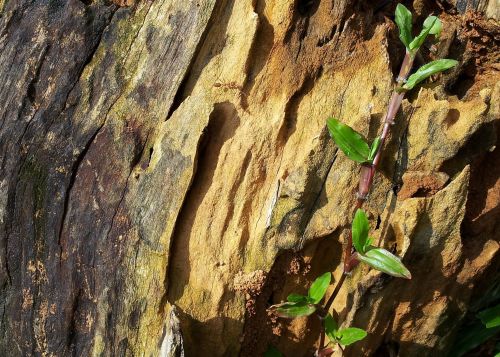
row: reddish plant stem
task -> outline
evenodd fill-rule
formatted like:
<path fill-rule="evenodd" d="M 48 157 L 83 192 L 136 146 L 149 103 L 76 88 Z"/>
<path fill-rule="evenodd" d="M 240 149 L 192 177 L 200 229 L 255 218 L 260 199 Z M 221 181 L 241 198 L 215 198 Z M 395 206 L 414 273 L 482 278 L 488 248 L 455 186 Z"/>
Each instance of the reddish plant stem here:
<path fill-rule="evenodd" d="M 318 351 L 322 351 L 324 349 L 325 345 L 325 330 L 324 325 L 322 319 L 321 321 L 321 325 L 320 342 Z"/>
<path fill-rule="evenodd" d="M 375 172 L 380 160 L 383 146 L 390 130 L 390 126 L 394 124 L 395 117 L 401 105 L 405 92 L 399 92 L 394 90 L 390 100 L 385 118 L 384 124 L 380 138 L 380 145 L 371 165 L 362 165 L 361 169 L 359 186 L 357 196 L 354 212 L 358 209 L 361 208 L 367 198 L 372 186 Z M 352 252 L 353 248 L 351 231 L 349 234 L 345 250 L 344 259 L 344 274 L 348 274 L 357 262 L 352 260 Z M 398 86 L 401 86 L 407 78 L 413 65 L 413 57 L 407 52 L 403 61 L 397 80 Z"/>
<path fill-rule="evenodd" d="M 334 300 L 338 294 L 343 284 L 346 277 L 346 274 L 342 274 L 339 281 L 336 286 L 333 292 L 328 300 L 325 305 L 324 309 L 328 312 Z"/>
<path fill-rule="evenodd" d="M 325 305 L 324 309 L 321 309 L 326 313 L 324 314 L 328 314 L 328 312 L 335 298 L 338 294 L 346 278 L 347 274 L 343 273 L 342 274 L 334 290 Z M 325 331 L 323 323 L 321 325 L 320 338 L 320 342 L 319 347 L 317 351 L 317 355 L 320 356 L 320 352 L 324 349 L 325 333 Z"/>

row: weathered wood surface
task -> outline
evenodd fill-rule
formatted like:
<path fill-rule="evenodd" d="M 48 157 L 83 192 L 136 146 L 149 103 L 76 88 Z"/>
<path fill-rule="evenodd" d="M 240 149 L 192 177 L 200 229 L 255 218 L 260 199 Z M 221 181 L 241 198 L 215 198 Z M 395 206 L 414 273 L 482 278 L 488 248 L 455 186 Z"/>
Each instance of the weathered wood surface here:
<path fill-rule="evenodd" d="M 270 319 L 264 309 L 293 290 L 302 289 L 319 273 L 329 269 L 339 276 L 343 233 L 349 224 L 358 168 L 337 152 L 323 125 L 331 114 L 374 138 L 392 88 L 392 72 L 403 55 L 390 17 L 394 4 L 349 1 L 225 0 L 123 2 L 124 8 L 107 1 L 0 1 L 0 243 L 0 356 L 88 356 L 153 356 L 183 349 L 186 356 L 258 355 L 272 342 L 289 356 L 305 356 L 317 336 L 317 321 L 298 320 L 289 325 Z M 447 352 L 471 301 L 485 290 L 482 283 L 499 268 L 500 195 L 498 133 L 499 104 L 498 63 L 499 28 L 489 2 L 475 3 L 487 16 L 456 13 L 472 7 L 462 2 L 414 2 L 420 20 L 431 11 L 442 14 L 446 29 L 436 55 L 460 59 L 461 67 L 409 97 L 398 120 L 367 208 L 377 236 L 403 256 L 415 278 L 403 283 L 360 268 L 353 274 L 336 304 L 344 321 L 369 329 L 370 337 L 348 353 L 372 355 L 393 349 L 402 356 Z"/>

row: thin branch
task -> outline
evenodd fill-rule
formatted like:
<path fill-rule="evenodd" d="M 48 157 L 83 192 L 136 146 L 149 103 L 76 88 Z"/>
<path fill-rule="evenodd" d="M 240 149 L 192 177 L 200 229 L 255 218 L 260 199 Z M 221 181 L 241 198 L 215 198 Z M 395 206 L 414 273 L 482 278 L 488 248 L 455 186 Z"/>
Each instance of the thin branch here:
<path fill-rule="evenodd" d="M 346 276 L 347 275 L 343 273 L 334 290 L 332 294 L 329 298 L 325 305 L 324 309 L 328 312 L 334 300 L 338 294 L 345 280 Z"/>
<path fill-rule="evenodd" d="M 335 298 L 338 294 L 345 280 L 346 276 L 343 272 L 334 290 L 325 305 L 324 310 L 325 315 L 329 313 L 328 312 Z M 319 352 L 324 348 L 325 335 L 325 331 L 324 327 L 323 320 L 324 319 L 320 318 L 321 324 L 320 338 L 320 342 L 319 347 L 317 353 L 319 356 Z"/>
<path fill-rule="evenodd" d="M 325 339 L 325 330 L 324 325 L 322 319 L 320 319 L 321 325 L 320 342 L 318 351 L 319 351 L 323 350 L 325 346 L 324 347 Z"/>

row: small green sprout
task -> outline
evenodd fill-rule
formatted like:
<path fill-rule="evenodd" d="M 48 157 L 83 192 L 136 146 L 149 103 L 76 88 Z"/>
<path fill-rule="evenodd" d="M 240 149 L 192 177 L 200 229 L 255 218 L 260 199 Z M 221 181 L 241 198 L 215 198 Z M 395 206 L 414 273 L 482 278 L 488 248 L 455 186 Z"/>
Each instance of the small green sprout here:
<path fill-rule="evenodd" d="M 369 227 L 369 223 L 366 214 L 362 209 L 357 209 L 352 226 L 352 238 L 353 244 L 357 252 L 356 257 L 357 259 L 375 269 L 396 277 L 411 279 L 411 274 L 407 268 L 403 264 L 399 258 L 388 251 L 384 249 L 371 246 L 372 240 L 368 237 Z"/>
<path fill-rule="evenodd" d="M 412 14 L 404 5 L 398 4 L 396 8 L 395 17 L 395 21 L 398 26 L 400 39 L 405 46 L 408 52 L 414 57 L 423 43 L 424 43 L 429 34 L 433 35 L 437 38 L 439 38 L 442 28 L 442 22 L 435 16 L 431 16 L 427 17 L 423 24 L 423 27 L 420 33 L 414 39 L 412 35 Z"/>
<path fill-rule="evenodd" d="M 274 306 L 275 311 L 278 316 L 288 318 L 292 318 L 304 316 L 308 316 L 315 312 L 317 308 L 317 304 L 322 300 L 331 281 L 331 273 L 327 272 L 320 276 L 312 283 L 307 296 L 293 293 L 287 297 L 287 302 L 280 304 Z"/>
<path fill-rule="evenodd" d="M 337 343 L 343 346 L 347 346 L 363 339 L 367 336 L 367 332 L 363 329 L 352 327 L 347 328 L 339 329 L 337 324 L 333 317 L 329 313 L 324 320 L 324 324 L 325 332 L 329 339 L 333 343 Z"/>

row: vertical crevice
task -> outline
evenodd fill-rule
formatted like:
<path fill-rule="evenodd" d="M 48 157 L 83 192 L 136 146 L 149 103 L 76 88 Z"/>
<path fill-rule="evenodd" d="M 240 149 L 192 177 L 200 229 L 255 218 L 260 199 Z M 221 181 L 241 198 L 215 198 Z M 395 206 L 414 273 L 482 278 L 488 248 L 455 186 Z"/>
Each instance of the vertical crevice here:
<path fill-rule="evenodd" d="M 175 302 L 181 295 L 190 273 L 189 254 L 188 245 L 196 215 L 205 197 L 211 186 L 218 164 L 221 149 L 226 142 L 232 138 L 240 122 L 235 106 L 229 102 L 217 103 L 209 117 L 207 126 L 199 140 L 193 167 L 193 172 L 190 184 L 179 212 L 175 221 L 169 253 L 168 266 L 165 281 L 165 293 L 162 306 L 168 301 Z M 171 282 L 175 281 L 175 285 Z"/>

